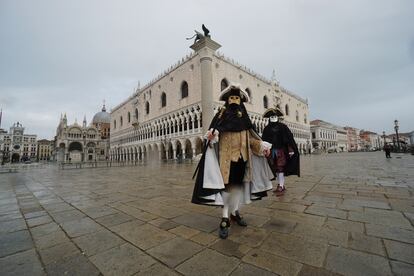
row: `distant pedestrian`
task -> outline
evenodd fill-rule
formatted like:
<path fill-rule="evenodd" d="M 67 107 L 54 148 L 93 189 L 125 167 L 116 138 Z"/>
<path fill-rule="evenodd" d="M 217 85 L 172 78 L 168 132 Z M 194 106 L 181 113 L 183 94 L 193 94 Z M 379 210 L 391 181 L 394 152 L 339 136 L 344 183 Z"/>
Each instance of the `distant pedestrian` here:
<path fill-rule="evenodd" d="M 391 154 L 390 156 L 391 150 L 391 146 L 389 144 L 385 144 L 383 148 L 384 149 L 386 158 L 391 158 Z"/>

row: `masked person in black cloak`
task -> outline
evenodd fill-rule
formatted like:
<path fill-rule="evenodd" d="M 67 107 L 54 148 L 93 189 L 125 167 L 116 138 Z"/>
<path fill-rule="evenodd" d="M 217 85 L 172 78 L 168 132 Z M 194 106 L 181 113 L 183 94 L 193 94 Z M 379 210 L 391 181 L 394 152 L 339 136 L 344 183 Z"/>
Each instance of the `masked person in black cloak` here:
<path fill-rule="evenodd" d="M 193 194 L 192 203 L 223 206 L 222 215 L 219 231 L 220 238 L 227 238 L 231 220 L 242 226 L 247 226 L 246 222 L 240 214 L 240 204 L 248 204 L 253 200 L 259 199 L 267 195 L 267 191 L 272 189 L 271 180 L 274 176 L 264 156 L 270 154 L 271 144 L 262 141 L 255 131 L 243 103 L 249 101 L 248 94 L 237 85 L 231 85 L 222 91 L 219 99 L 226 104 L 220 109 L 213 119 L 206 136 L 207 145 L 196 171 L 197 175 Z"/>
<path fill-rule="evenodd" d="M 275 176 L 277 176 L 278 181 L 278 185 L 274 192 L 276 196 L 283 196 L 286 191 L 285 184 L 285 176 L 294 175 L 300 176 L 299 152 L 292 133 L 289 128 L 278 119 L 282 117 L 283 113 L 277 108 L 269 108 L 263 115 L 264 118 L 269 118 L 269 124 L 263 129 L 262 140 L 272 144 L 271 154 L 268 158 L 270 166 Z"/>

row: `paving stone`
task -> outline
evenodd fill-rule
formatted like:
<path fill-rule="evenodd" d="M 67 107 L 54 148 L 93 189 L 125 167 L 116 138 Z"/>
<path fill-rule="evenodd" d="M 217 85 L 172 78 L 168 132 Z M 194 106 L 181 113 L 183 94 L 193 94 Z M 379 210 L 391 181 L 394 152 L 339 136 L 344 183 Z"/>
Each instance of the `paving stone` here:
<path fill-rule="evenodd" d="M 298 224 L 292 233 L 294 235 L 318 242 L 323 242 L 334 245 L 338 245 L 346 247 L 348 242 L 348 232 L 339 231 L 323 227 L 320 227 L 302 224 Z"/>
<path fill-rule="evenodd" d="M 51 213 L 51 215 L 54 219 L 57 222 L 61 224 L 65 222 L 82 219 L 83 218 L 87 216 L 78 210 L 74 209 L 73 210 L 69 210 L 60 212 L 57 212 Z"/>
<path fill-rule="evenodd" d="M 0 222 L 14 220 L 18 219 L 22 219 L 23 217 L 19 210 L 12 212 L 6 214 L 0 215 Z"/>
<path fill-rule="evenodd" d="M 5 233 L 13 232 L 22 230 L 27 229 L 27 227 L 24 219 L 16 219 L 12 220 L 0 222 L 0 234 Z"/>
<path fill-rule="evenodd" d="M 224 239 L 218 239 L 215 243 L 210 246 L 210 248 L 228 256 L 232 256 L 236 257 L 240 259 L 241 258 L 245 255 L 244 249 L 242 244 L 240 244 L 228 239 L 222 240 Z"/>
<path fill-rule="evenodd" d="M 152 258 L 137 248 L 129 244 L 126 243 L 120 246 L 110 249 L 93 256 L 90 259 L 99 270 L 105 275 L 112 275 L 116 276 L 121 275 L 130 275 L 148 268 L 157 262 Z"/>
<path fill-rule="evenodd" d="M 43 205 L 44 209 L 45 209 L 49 212 L 60 212 L 70 210 L 74 210 L 74 207 L 71 206 L 67 203 L 62 202 L 62 203 L 44 204 Z"/>
<path fill-rule="evenodd" d="M 376 201 L 371 199 L 369 200 L 348 199 L 347 199 L 344 199 L 343 204 L 346 205 L 357 206 L 374 208 L 383 209 L 391 209 L 391 208 L 388 203 L 384 200 L 385 201 Z"/>
<path fill-rule="evenodd" d="M 356 222 L 345 220 L 333 218 L 328 218 L 324 225 L 322 226 L 331 229 L 349 232 L 353 232 L 362 233 L 364 232 L 364 224 L 359 222 Z"/>
<path fill-rule="evenodd" d="M 173 221 L 167 219 L 161 218 L 157 218 L 157 219 L 149 221 L 148 223 L 153 225 L 161 229 L 168 230 L 169 230 L 178 226 L 179 226 L 179 224 Z"/>
<path fill-rule="evenodd" d="M 232 226 L 230 229 L 228 238 L 240 244 L 246 245 L 250 247 L 257 247 L 261 244 L 268 234 L 266 230 L 258 228 L 248 227 L 237 227 Z"/>
<path fill-rule="evenodd" d="M 70 240 L 62 230 L 57 230 L 59 231 L 52 232 L 46 235 L 38 237 L 34 240 L 37 248 L 39 249 L 43 249 L 57 245 L 63 243 L 69 242 Z"/>
<path fill-rule="evenodd" d="M 297 223 L 292 221 L 274 218 L 271 218 L 264 226 L 263 224 L 263 229 L 265 229 L 269 231 L 274 231 L 282 233 L 291 233 L 295 227 Z"/>
<path fill-rule="evenodd" d="M 381 255 L 386 257 L 386 255 L 383 244 L 381 240 L 377 238 L 371 237 L 361 233 L 350 233 L 349 237 L 348 246 L 348 247 L 353 249 L 370 253 L 375 254 Z"/>
<path fill-rule="evenodd" d="M 322 267 L 328 247 L 327 243 L 318 243 L 314 242 L 295 236 L 286 234 L 278 233 L 271 233 L 260 248 L 261 250 L 289 259 L 302 263 L 305 263 L 317 267 Z"/>
<path fill-rule="evenodd" d="M 52 222 L 52 220 L 48 215 L 44 215 L 46 216 L 37 217 L 29 219 L 26 221 L 29 227 L 34 227 L 40 225 L 46 224 Z"/>
<path fill-rule="evenodd" d="M 367 235 L 379 237 L 409 243 L 414 244 L 414 231 L 412 231 L 404 229 L 397 227 L 381 225 L 369 224 L 365 224 L 366 229 L 367 231 Z"/>
<path fill-rule="evenodd" d="M 247 263 L 251 264 L 257 267 L 265 269 L 273 272 L 279 275 L 298 275 L 303 265 L 297 262 L 286 259 L 279 256 L 274 255 L 264 251 L 254 249 L 244 256 L 242 260 Z"/>
<path fill-rule="evenodd" d="M 413 226 L 414 224 L 414 212 L 410 213 L 412 212 L 404 212 L 404 216 L 410 221 Z"/>
<path fill-rule="evenodd" d="M 176 268 L 177 271 L 185 275 L 227 275 L 235 269 L 238 265 L 240 261 L 236 258 L 226 256 L 215 251 L 210 249 L 206 249 L 199 253 L 183 263 Z"/>
<path fill-rule="evenodd" d="M 328 252 L 326 262 L 326 269 L 340 274 L 347 275 L 364 275 L 369 276 L 390 275 L 392 274 L 390 268 L 388 261 L 384 258 L 379 256 L 343 248 L 330 246 Z"/>
<path fill-rule="evenodd" d="M 301 223 L 313 225 L 317 226 L 321 226 L 325 223 L 326 217 L 324 217 L 308 214 L 301 213 L 297 213 L 280 210 L 276 210 L 274 213 L 273 211 L 271 215 L 273 218 L 287 220 L 291 221 L 295 223 Z"/>
<path fill-rule="evenodd" d="M 47 224 L 46 224 L 35 227 L 30 229 L 30 231 L 35 239 L 45 235 L 47 235 L 53 232 L 60 230 L 60 228 L 56 223 L 52 222 Z"/>
<path fill-rule="evenodd" d="M 38 258 L 35 249 L 29 250 L 12 255 L 0 259 L 0 275 L 5 276 L 26 275 L 35 276 L 46 275 L 43 271 L 42 266 Z"/>
<path fill-rule="evenodd" d="M 176 276 L 180 275 L 173 270 L 159 263 L 157 263 L 133 275 L 136 276 L 145 276 L 149 275 L 160 276 Z"/>
<path fill-rule="evenodd" d="M 414 273 L 414 265 L 409 264 L 395 261 L 391 261 L 390 263 L 391 263 L 392 272 L 397 276 L 412 276 Z"/>
<path fill-rule="evenodd" d="M 119 212 L 115 209 L 105 206 L 100 206 L 96 207 L 93 207 L 82 210 L 85 213 L 90 217 L 93 218 L 97 218 L 101 217 L 118 213 Z"/>
<path fill-rule="evenodd" d="M 146 221 L 147 222 L 155 219 L 159 217 L 155 215 L 138 209 L 131 206 L 120 204 L 115 207 L 116 209 L 121 211 L 129 215 L 142 221 Z"/>
<path fill-rule="evenodd" d="M 133 244 L 143 250 L 153 247 L 173 238 L 177 236 L 164 230 L 158 228 L 149 224 L 141 224 L 137 221 L 133 221 L 112 227 L 111 229 L 119 235 Z"/>
<path fill-rule="evenodd" d="M 395 211 L 375 209 L 366 208 L 363 213 L 357 212 L 349 212 L 349 220 L 369 223 L 381 225 L 391 225 L 397 227 L 404 228 L 412 230 L 413 228 L 409 221 L 403 216 L 401 212 Z"/>
<path fill-rule="evenodd" d="M 326 216 L 335 218 L 346 219 L 347 217 L 347 212 L 342 210 L 337 209 L 329 208 L 319 206 L 311 205 L 313 206 L 309 206 L 305 211 L 305 213 L 317 215 L 322 216 Z"/>
<path fill-rule="evenodd" d="M 384 240 L 384 243 L 389 256 L 392 259 L 405 262 L 412 264 L 414 264 L 414 245 L 412 244 L 408 244 L 395 241 L 388 240 Z"/>
<path fill-rule="evenodd" d="M 202 214 L 192 213 L 189 213 L 182 215 L 173 219 L 174 222 L 196 229 L 206 232 L 211 232 L 216 229 L 218 228 L 220 222 L 220 218 L 216 218 Z"/>
<path fill-rule="evenodd" d="M 174 234 L 188 239 L 197 234 L 201 232 L 199 231 L 194 229 L 181 225 L 177 227 L 169 230 L 169 232 L 173 233 Z"/>
<path fill-rule="evenodd" d="M 298 276 L 339 276 L 342 274 L 339 274 L 326 270 L 322 268 L 318 268 L 307 265 L 303 265 L 303 266 Z"/>
<path fill-rule="evenodd" d="M 317 203 L 317 202 L 330 203 L 337 204 L 342 202 L 342 199 L 337 197 L 328 197 L 328 195 L 321 196 L 319 195 L 309 195 L 303 198 L 306 200 L 308 200 Z"/>
<path fill-rule="evenodd" d="M 100 271 L 84 256 L 81 254 L 77 254 L 60 260 L 56 262 L 51 263 L 48 265 L 46 267 L 47 274 L 52 276 L 54 275 L 58 276 L 65 275 L 87 275 L 89 276 L 100 275 Z"/>
<path fill-rule="evenodd" d="M 87 256 L 91 256 L 120 245 L 126 242 L 119 237 L 106 229 L 101 231 L 95 232 L 91 234 L 84 235 L 74 239 L 73 240 L 81 249 Z"/>
<path fill-rule="evenodd" d="M 80 253 L 80 252 L 72 242 L 65 242 L 67 243 L 63 243 L 47 248 L 38 250 L 44 264 L 49 264 L 53 263 L 58 262 L 70 256 L 75 255 Z"/>
<path fill-rule="evenodd" d="M 30 235 L 29 231 L 25 230 L 24 230 L 16 232 L 0 234 L 0 257 L 6 256 L 18 252 L 26 250 L 33 248 L 33 244 Z"/>
<path fill-rule="evenodd" d="M 200 232 L 200 233 L 192 237 L 191 236 L 191 240 L 202 245 L 209 245 L 216 241 L 218 239 L 218 235 L 215 235 L 203 232 Z"/>
<path fill-rule="evenodd" d="M 265 223 L 269 221 L 269 219 L 270 218 L 261 216 L 250 214 L 244 214 L 242 215 L 245 220 L 249 226 L 260 227 L 262 227 Z"/>
<path fill-rule="evenodd" d="M 289 202 L 274 202 L 268 207 L 271 208 L 276 209 L 289 211 L 302 213 L 306 208 L 307 206 L 302 204 L 298 204 Z"/>
<path fill-rule="evenodd" d="M 232 276 L 242 276 L 246 275 L 269 276 L 277 276 L 277 274 L 271 272 L 254 266 L 249 264 L 243 263 L 241 263 L 237 269 L 230 274 Z"/>
<path fill-rule="evenodd" d="M 121 224 L 129 221 L 134 220 L 134 217 L 127 215 L 121 212 L 117 213 L 101 217 L 97 218 L 96 221 L 97 222 L 107 227 L 109 227 Z"/>
<path fill-rule="evenodd" d="M 412 198 L 408 200 L 398 199 L 389 199 L 389 201 L 393 210 L 396 210 L 401 211 L 414 213 L 414 205 L 413 203 L 414 199 Z"/>
<path fill-rule="evenodd" d="M 35 211 L 37 212 L 27 213 L 23 216 L 27 219 L 35 218 L 37 217 L 41 217 L 47 215 L 47 212 L 45 211 Z"/>
<path fill-rule="evenodd" d="M 86 217 L 81 219 L 63 222 L 61 226 L 66 232 L 69 236 L 70 237 L 77 237 L 86 234 L 96 232 L 103 229 L 101 226 L 89 218 Z"/>
<path fill-rule="evenodd" d="M 199 252 L 203 249 L 203 247 L 191 241 L 178 237 L 152 248 L 146 252 L 153 256 L 160 261 L 168 266 L 172 268 L 183 262 Z"/>

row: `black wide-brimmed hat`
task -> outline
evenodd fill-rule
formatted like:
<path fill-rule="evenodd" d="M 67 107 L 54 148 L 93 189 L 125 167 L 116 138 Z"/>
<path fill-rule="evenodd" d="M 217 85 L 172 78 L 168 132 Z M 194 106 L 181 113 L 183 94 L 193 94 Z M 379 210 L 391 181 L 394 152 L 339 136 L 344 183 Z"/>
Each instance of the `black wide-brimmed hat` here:
<path fill-rule="evenodd" d="M 270 108 L 265 111 L 263 115 L 264 118 L 268 118 L 272 116 L 276 116 L 280 117 L 284 116 L 283 112 L 278 108 L 277 107 L 275 108 Z"/>
<path fill-rule="evenodd" d="M 219 100 L 222 101 L 227 101 L 228 97 L 234 95 L 238 96 L 240 97 L 242 102 L 249 102 L 250 100 L 249 95 L 242 89 L 241 88 L 239 84 L 231 84 L 223 90 L 220 95 Z"/>

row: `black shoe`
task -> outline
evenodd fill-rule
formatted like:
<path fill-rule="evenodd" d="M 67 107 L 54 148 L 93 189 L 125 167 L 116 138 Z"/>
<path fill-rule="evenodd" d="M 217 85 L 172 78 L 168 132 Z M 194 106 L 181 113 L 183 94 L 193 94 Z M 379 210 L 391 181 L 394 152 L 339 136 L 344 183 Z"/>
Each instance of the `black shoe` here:
<path fill-rule="evenodd" d="M 226 239 L 228 236 L 229 231 L 228 229 L 230 226 L 230 222 L 228 218 L 222 218 L 222 220 L 220 224 L 219 233 L 219 237 L 222 239 Z"/>
<path fill-rule="evenodd" d="M 239 211 L 236 211 L 234 216 L 232 213 L 230 216 L 231 220 L 236 221 L 239 226 L 243 226 L 243 227 L 247 226 L 247 223 L 240 214 Z"/>

